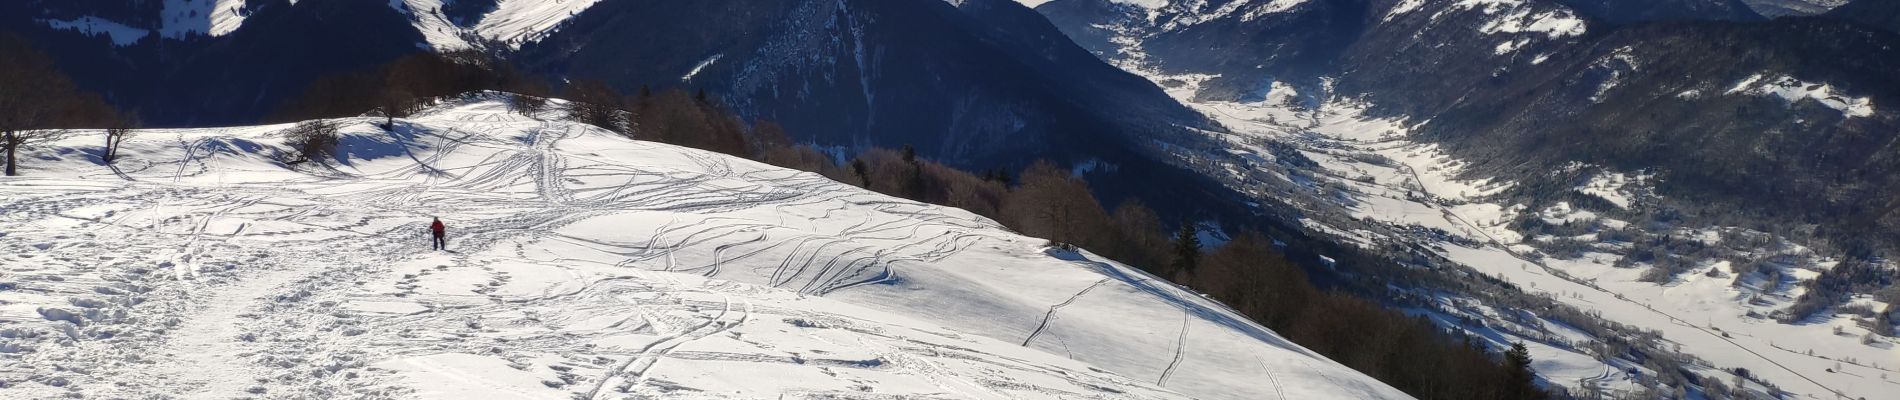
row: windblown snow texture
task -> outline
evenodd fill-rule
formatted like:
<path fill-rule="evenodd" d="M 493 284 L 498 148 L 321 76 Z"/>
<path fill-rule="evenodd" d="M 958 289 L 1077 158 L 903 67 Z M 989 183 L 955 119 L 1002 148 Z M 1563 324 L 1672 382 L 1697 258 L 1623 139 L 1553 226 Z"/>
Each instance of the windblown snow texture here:
<path fill-rule="evenodd" d="M 384 132 L 369 118 L 336 120 L 345 134 L 337 157 L 285 166 L 282 126 L 140 131 L 111 168 L 96 162 L 98 132 L 83 132 L 29 151 L 23 177 L 0 180 L 0 301 L 0 398 L 171 396 L 187 397 L 598 398 L 1189 398 L 1222 399 L 1407 398 L 1391 388 L 1314 354 L 1206 299 L 1094 254 L 1054 250 L 968 212 L 886 197 L 810 174 L 668 145 L 633 141 L 591 126 L 508 114 L 498 95 L 482 95 L 437 106 Z M 450 252 L 428 251 L 430 216 L 447 222 Z"/>

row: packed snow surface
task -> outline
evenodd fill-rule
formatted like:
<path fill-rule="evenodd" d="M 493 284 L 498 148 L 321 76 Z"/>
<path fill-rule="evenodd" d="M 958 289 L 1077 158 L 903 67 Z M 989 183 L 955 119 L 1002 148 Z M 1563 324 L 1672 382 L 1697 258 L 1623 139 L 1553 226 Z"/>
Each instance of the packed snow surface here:
<path fill-rule="evenodd" d="M 345 136 L 338 157 L 286 166 L 283 126 L 139 131 L 113 168 L 97 163 L 99 132 L 85 131 L 28 150 L 22 176 L 0 181 L 0 397 L 373 398 L 903 398 L 1324 399 L 1406 398 L 1400 392 L 1302 348 L 1206 299 L 1094 254 L 1056 250 L 967 212 L 886 197 L 810 174 L 675 146 L 630 140 L 592 126 L 509 114 L 495 94 L 446 102 L 384 131 L 371 118 L 337 119 Z M 449 251 L 430 251 L 424 232 L 432 216 L 448 223 Z"/>

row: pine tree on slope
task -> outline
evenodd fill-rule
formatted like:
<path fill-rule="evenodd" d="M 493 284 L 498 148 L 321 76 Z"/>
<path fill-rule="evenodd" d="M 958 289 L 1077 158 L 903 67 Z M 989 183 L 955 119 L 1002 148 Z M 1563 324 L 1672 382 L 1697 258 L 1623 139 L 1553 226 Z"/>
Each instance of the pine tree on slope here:
<path fill-rule="evenodd" d="M 1504 358 L 1506 370 L 1501 399 L 1534 400 L 1546 399 L 1548 395 L 1537 388 L 1535 381 L 1535 373 L 1531 366 L 1532 358 L 1526 346 L 1521 342 L 1512 343 L 1512 348 L 1504 353 Z"/>
<path fill-rule="evenodd" d="M 1198 265 L 1200 258 L 1202 245 L 1199 240 L 1195 226 L 1189 222 L 1183 222 L 1173 241 L 1174 262 L 1170 265 L 1176 274 L 1192 274 Z"/>

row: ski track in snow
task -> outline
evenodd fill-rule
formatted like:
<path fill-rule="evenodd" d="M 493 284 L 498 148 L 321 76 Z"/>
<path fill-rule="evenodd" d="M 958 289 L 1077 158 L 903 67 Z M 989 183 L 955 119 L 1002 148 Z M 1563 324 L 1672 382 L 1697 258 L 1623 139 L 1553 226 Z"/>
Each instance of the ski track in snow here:
<path fill-rule="evenodd" d="M 1166 386 L 1169 379 L 1183 360 L 1188 339 L 1188 333 L 1192 319 L 1192 315 L 1184 313 L 1179 336 L 1176 340 L 1176 347 L 1173 358 L 1157 380 L 1157 386 Z"/>
<path fill-rule="evenodd" d="M 1030 335 L 1023 341 L 1022 345 L 1027 346 L 1040 334 L 1048 327 L 1049 322 L 1053 320 L 1060 309 L 1069 305 L 1089 292 L 1111 281 L 1105 278 L 1091 285 L 1062 302 L 1051 306 L 1042 321 Z"/>
<path fill-rule="evenodd" d="M 974 214 L 883 197 L 823 178 L 702 152 L 622 139 L 590 126 L 505 114 L 503 102 L 481 95 L 430 109 L 384 133 L 365 119 L 340 120 L 346 135 L 339 160 L 287 167 L 274 161 L 273 134 L 287 125 L 141 132 L 111 169 L 95 164 L 83 137 L 39 148 L 23 177 L 0 183 L 0 188 L 0 397 L 435 398 L 1118 398 L 1405 398 L 1382 384 L 1339 386 L 1332 381 L 1369 379 L 1298 348 L 1221 307 L 1128 268 L 1081 253 L 1058 253 Z M 449 223 L 450 252 L 430 252 L 424 228 L 432 215 Z M 1210 359 L 1261 364 L 1277 373 L 1268 381 Z M 1155 385 L 1126 377 L 1159 375 Z"/>

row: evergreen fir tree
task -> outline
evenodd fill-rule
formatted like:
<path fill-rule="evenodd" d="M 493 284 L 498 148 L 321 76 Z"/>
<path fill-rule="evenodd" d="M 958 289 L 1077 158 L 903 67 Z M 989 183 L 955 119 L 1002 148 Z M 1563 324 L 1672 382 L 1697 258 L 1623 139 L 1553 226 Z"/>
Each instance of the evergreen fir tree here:
<path fill-rule="evenodd" d="M 854 174 L 859 177 L 862 187 L 869 189 L 871 185 L 870 177 L 868 175 L 868 165 L 861 159 L 854 159 L 851 165 L 851 168 Z"/>
<path fill-rule="evenodd" d="M 1524 344 L 1516 341 L 1504 354 L 1505 377 L 1501 399 L 1540 400 L 1547 398 L 1548 394 L 1540 390 L 1535 383 L 1535 373 L 1531 366 L 1532 360 L 1530 353 Z"/>
<path fill-rule="evenodd" d="M 1872 324 L 1872 333 L 1883 336 L 1894 336 L 1893 323 L 1891 317 L 1896 311 L 1896 306 L 1890 305 L 1884 310 L 1876 315 Z"/>
<path fill-rule="evenodd" d="M 1183 222 L 1173 241 L 1174 263 L 1170 266 L 1178 273 L 1192 273 L 1198 265 L 1202 246 L 1199 240 L 1195 226 L 1189 222 Z"/>
<path fill-rule="evenodd" d="M 903 196 L 913 200 L 922 200 L 925 185 L 922 167 L 918 159 L 916 151 L 912 145 L 905 145 L 902 149 L 901 156 L 902 160 L 908 165 L 909 171 L 903 183 L 903 187 L 900 189 Z"/>

